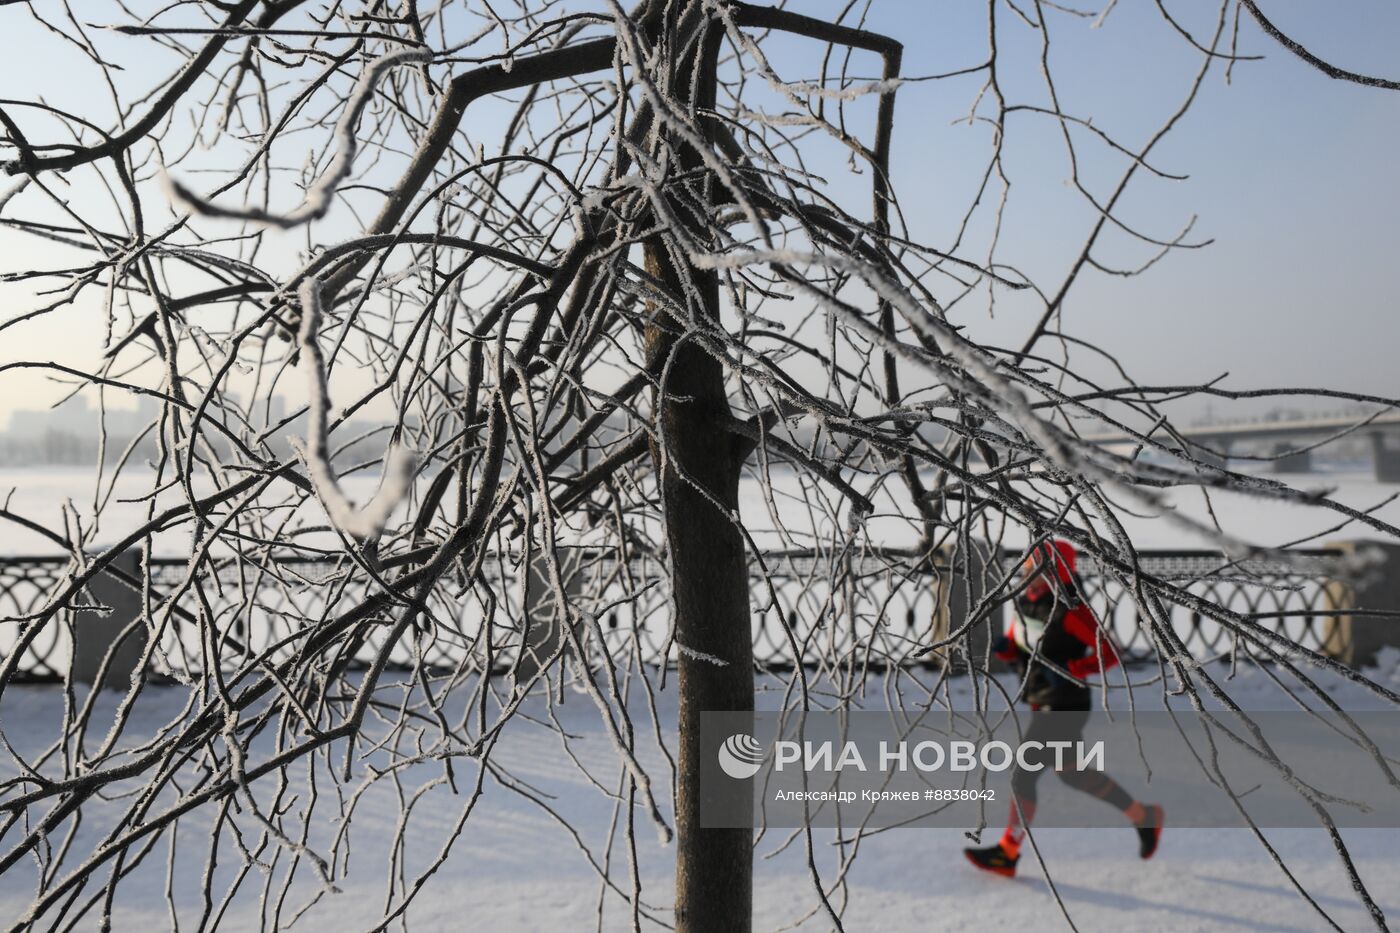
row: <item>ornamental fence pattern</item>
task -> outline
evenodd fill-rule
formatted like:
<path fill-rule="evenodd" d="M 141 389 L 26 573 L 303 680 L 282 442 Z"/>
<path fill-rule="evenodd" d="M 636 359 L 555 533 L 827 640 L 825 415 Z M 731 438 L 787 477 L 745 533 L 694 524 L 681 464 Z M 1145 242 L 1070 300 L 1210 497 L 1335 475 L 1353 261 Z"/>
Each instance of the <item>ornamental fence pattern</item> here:
<path fill-rule="evenodd" d="M 960 625 L 973 605 L 977 576 L 989 581 L 1014 573 L 1014 553 L 1001 552 L 969 578 L 967 566 L 931 565 L 899 550 L 868 550 L 840 560 L 811 552 L 769 552 L 751 566 L 755 664 L 767 669 L 810 667 L 859 671 L 942 662 L 929 646 Z M 273 662 L 295 654 L 306 631 L 360 603 L 368 594 L 369 573 L 345 559 L 294 558 L 257 562 L 246 559 L 202 562 L 193 572 L 183 559 L 154 558 L 146 573 L 129 564 L 143 588 L 137 603 L 156 624 L 157 641 L 149 663 L 154 674 L 182 679 L 199 675 L 214 655 L 231 669 L 259 658 Z M 496 554 L 472 581 L 457 579 L 433 591 L 421 624 L 393 650 L 392 667 L 505 672 L 551 623 L 555 602 L 538 572 L 520 573 L 519 559 Z M 1141 552 L 1140 568 L 1303 648 L 1324 652 L 1332 620 L 1346 603 L 1348 589 L 1330 574 L 1340 550 L 1313 550 L 1290 563 L 1225 563 L 1217 553 L 1199 551 Z M 608 652 L 614 660 L 651 665 L 672 664 L 681 649 L 671 636 L 663 565 L 650 557 L 621 561 L 604 554 L 577 551 L 560 557 L 571 605 L 583 611 L 576 632 L 587 653 Z M 0 557 L 0 662 L 12 652 L 20 633 L 71 579 L 75 565 L 67 557 Z M 16 667 L 15 681 L 59 682 L 71 664 L 74 629 L 112 617 L 87 607 L 105 604 L 89 590 L 62 607 L 25 650 Z M 1132 664 L 1154 658 L 1154 640 L 1139 607 L 1116 578 L 1086 559 L 1080 567 L 1084 596 Z M 1164 603 L 1172 631 L 1195 659 L 1228 659 L 1239 651 L 1261 656 L 1257 645 L 1183 599 Z M 355 663 L 374 657 L 389 626 L 370 624 Z M 983 630 L 1003 627 L 1008 606 L 991 604 Z M 381 615 L 386 622 L 403 608 L 390 601 Z"/>

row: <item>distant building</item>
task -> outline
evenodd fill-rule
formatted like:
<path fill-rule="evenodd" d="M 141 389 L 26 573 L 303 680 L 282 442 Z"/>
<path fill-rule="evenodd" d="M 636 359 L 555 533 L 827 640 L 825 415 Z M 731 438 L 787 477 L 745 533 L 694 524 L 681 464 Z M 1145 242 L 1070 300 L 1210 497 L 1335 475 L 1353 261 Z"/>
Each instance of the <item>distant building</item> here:
<path fill-rule="evenodd" d="M 0 436 L 0 466 L 63 465 L 94 465 L 105 433 L 105 458 L 110 462 L 124 455 L 135 438 L 141 438 L 134 453 L 135 463 L 155 458 L 158 438 L 152 427 L 160 415 L 161 401 L 148 396 L 138 396 L 136 408 L 109 409 L 103 414 L 81 394 L 48 409 L 12 411 Z M 246 435 L 249 445 L 264 444 L 269 455 L 283 459 L 292 453 L 287 436 L 305 436 L 306 420 L 304 412 L 284 425 L 288 407 L 286 400 L 278 396 L 259 399 L 241 416 L 231 410 L 243 407 L 239 394 L 227 391 L 223 396 L 224 409 L 210 407 L 206 416 L 223 422 L 232 433 Z M 356 420 L 337 427 L 332 439 L 338 462 L 349 463 L 381 457 L 385 440 L 376 423 Z M 224 450 L 228 442 L 218 431 L 205 431 L 206 440 L 217 450 Z"/>

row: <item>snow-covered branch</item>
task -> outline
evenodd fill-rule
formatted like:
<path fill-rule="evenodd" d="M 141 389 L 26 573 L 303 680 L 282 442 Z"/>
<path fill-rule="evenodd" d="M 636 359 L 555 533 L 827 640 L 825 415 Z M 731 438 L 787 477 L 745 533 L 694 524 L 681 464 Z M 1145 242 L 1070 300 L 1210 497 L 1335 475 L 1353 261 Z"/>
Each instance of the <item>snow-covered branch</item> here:
<path fill-rule="evenodd" d="M 397 442 L 391 444 L 385 456 L 379 488 L 368 502 L 357 508 L 345 494 L 330 459 L 327 418 L 330 407 L 327 368 L 318 340 L 322 318 L 319 278 L 307 276 L 300 285 L 301 322 L 297 342 L 308 391 L 308 431 L 306 439 L 295 444 L 306 465 L 317 496 L 333 526 L 359 541 L 375 538 L 383 531 L 395 510 L 404 502 L 411 489 L 417 463 L 416 453 Z"/>
<path fill-rule="evenodd" d="M 182 183 L 168 174 L 164 176 L 171 199 L 185 209 L 203 216 L 248 221 L 284 229 L 296 227 L 324 217 L 329 210 L 339 187 L 351 174 L 355 157 L 359 147 L 357 129 L 361 115 L 372 99 L 383 76 L 396 67 L 405 64 L 430 62 L 434 56 L 431 51 L 423 49 L 404 49 L 385 54 L 366 65 L 345 103 L 332 137 L 336 152 L 328 166 L 307 190 L 302 203 L 288 212 L 279 213 L 252 206 L 234 207 L 220 205 L 199 196 Z"/>

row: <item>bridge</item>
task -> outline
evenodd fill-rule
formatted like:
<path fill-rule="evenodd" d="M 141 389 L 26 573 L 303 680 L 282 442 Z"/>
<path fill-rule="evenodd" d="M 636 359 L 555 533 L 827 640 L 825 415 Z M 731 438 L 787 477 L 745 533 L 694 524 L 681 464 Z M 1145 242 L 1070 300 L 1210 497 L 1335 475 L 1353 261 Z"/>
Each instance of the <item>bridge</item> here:
<path fill-rule="evenodd" d="M 1328 415 L 1209 424 L 1177 428 L 1175 433 L 1188 443 L 1188 456 L 1222 467 L 1228 463 L 1232 448 L 1244 443 L 1274 443 L 1275 471 L 1281 473 L 1306 473 L 1311 471 L 1313 449 L 1344 437 L 1364 437 L 1369 439 L 1376 481 L 1387 483 L 1400 483 L 1400 411 L 1386 411 L 1374 416 Z M 1103 446 L 1136 444 L 1135 438 L 1118 433 L 1087 435 L 1084 439 Z"/>

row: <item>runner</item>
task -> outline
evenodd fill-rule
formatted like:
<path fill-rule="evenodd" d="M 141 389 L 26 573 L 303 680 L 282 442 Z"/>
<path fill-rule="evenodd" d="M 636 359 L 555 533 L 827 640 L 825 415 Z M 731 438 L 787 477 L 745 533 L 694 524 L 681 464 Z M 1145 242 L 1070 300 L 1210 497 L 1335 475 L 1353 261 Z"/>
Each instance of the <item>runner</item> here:
<path fill-rule="evenodd" d="M 1028 742 L 1077 741 L 1082 735 L 1091 707 L 1091 690 L 1085 680 L 1118 664 L 1118 651 L 1083 599 L 1076 570 L 1076 551 L 1068 541 L 1043 544 L 1025 563 L 1022 572 L 1023 591 L 1016 601 L 1017 615 L 1007 632 L 993 645 L 996 656 L 1011 664 L 1019 674 L 1023 697 L 1036 714 L 1054 712 L 1055 716 L 1033 715 L 1024 739 Z M 1033 820 L 1037 804 L 1036 785 L 1043 768 L 1035 770 L 1018 769 L 1013 776 L 1009 823 L 999 843 L 988 847 L 964 849 L 967 860 L 980 869 L 1008 877 L 1014 876 L 1026 827 Z M 1157 849 L 1163 825 L 1163 808 L 1138 802 L 1117 782 L 1102 772 L 1063 769 L 1055 772 L 1068 786 L 1101 799 L 1119 809 L 1137 830 L 1140 858 L 1149 859 Z M 1028 752 L 1027 761 L 1052 767 L 1052 752 L 1042 744 L 1043 754 L 1038 758 Z"/>

